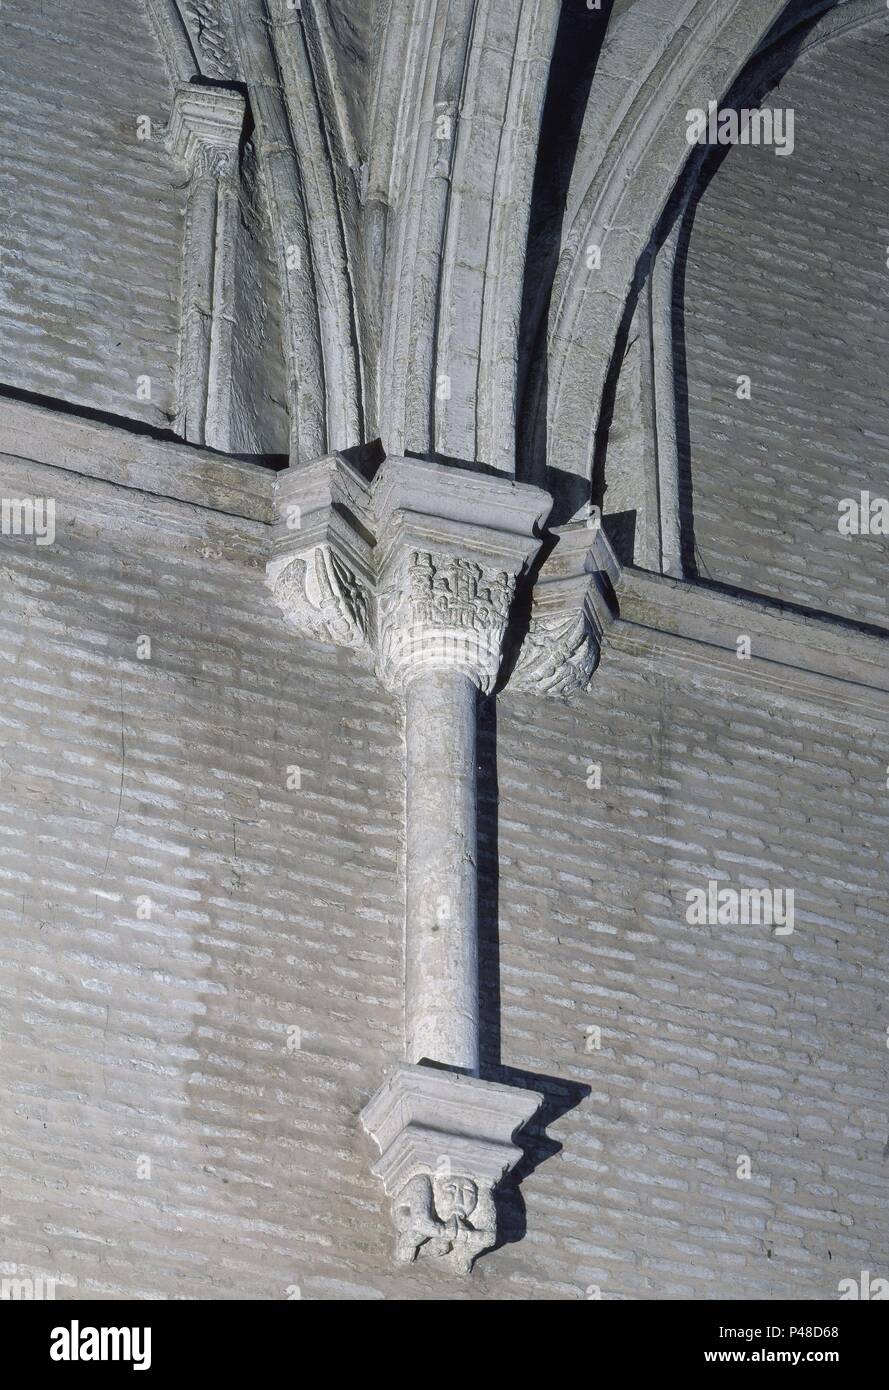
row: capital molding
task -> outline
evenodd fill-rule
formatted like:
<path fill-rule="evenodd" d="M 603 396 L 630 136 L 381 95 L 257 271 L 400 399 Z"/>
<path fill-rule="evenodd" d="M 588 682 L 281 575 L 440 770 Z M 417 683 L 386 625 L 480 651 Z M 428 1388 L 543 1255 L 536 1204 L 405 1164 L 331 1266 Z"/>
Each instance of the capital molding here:
<path fill-rule="evenodd" d="M 612 619 L 606 586 L 616 575 L 614 555 L 598 523 L 592 528 L 581 523 L 553 529 L 554 547 L 542 565 L 531 594 L 529 623 L 509 679 L 509 688 L 521 693 L 567 698 L 588 690 L 599 661 L 603 634 Z"/>
<path fill-rule="evenodd" d="M 166 140 L 167 148 L 174 159 L 196 174 L 210 174 L 218 178 L 236 171 L 238 150 L 246 111 L 244 98 L 237 91 L 194 83 L 179 85 L 175 91 Z"/>
<path fill-rule="evenodd" d="M 388 689 L 399 693 L 419 671 L 452 670 L 466 675 L 484 694 L 493 691 L 502 660 L 502 649 L 515 589 L 515 576 L 504 570 L 494 570 L 478 562 L 443 550 L 402 549 L 386 572 L 378 596 L 378 628 L 377 673 Z"/>
<path fill-rule="evenodd" d="M 322 543 L 286 562 L 278 571 L 273 582 L 274 595 L 288 622 L 297 630 L 316 639 L 348 647 L 362 647 L 367 640 L 369 631 L 370 599 L 367 590 L 330 545 Z"/>
<path fill-rule="evenodd" d="M 272 556 L 267 566 L 267 582 L 289 626 L 310 638 L 352 648 L 372 646 L 376 629 L 375 610 L 376 568 L 374 539 L 370 530 L 372 503 L 369 482 L 359 469 L 340 455 L 331 455 L 280 474 L 276 486 L 276 516 Z"/>
<path fill-rule="evenodd" d="M 504 678 L 504 659 L 518 595 L 532 583 L 534 561 L 542 545 L 551 499 L 542 489 L 498 475 L 477 474 L 417 458 L 390 458 L 371 468 L 343 454 L 336 454 L 286 470 L 278 477 L 273 552 L 267 568 L 267 581 L 289 625 L 309 638 L 370 651 L 380 681 L 397 695 L 421 671 L 451 670 L 466 675 L 483 694 L 491 694 Z M 587 689 L 597 663 L 603 626 L 602 597 L 596 585 L 598 533 L 579 526 L 559 528 L 548 537 L 554 548 L 533 583 L 529 624 L 508 683 L 520 692 L 567 697 Z"/>
<path fill-rule="evenodd" d="M 476 1258 L 497 1242 L 496 1191 L 499 1183 L 523 1155 L 513 1140 L 517 1132 L 533 1117 L 543 1101 L 542 1094 L 429 1067 L 399 1064 L 361 1112 L 361 1124 L 381 1153 L 372 1168 L 391 1200 L 396 1235 L 395 1259 L 402 1264 L 428 1258 L 462 1275 L 469 1273 Z"/>
<path fill-rule="evenodd" d="M 374 484 L 374 512 L 378 545 L 378 622 L 377 673 L 386 687 L 400 693 L 412 676 L 422 671 L 451 670 L 465 674 L 485 695 L 493 691 L 501 667 L 504 643 L 517 584 L 538 551 L 551 500 L 543 490 L 502 477 L 458 471 L 426 460 L 390 459 L 382 466 Z"/>

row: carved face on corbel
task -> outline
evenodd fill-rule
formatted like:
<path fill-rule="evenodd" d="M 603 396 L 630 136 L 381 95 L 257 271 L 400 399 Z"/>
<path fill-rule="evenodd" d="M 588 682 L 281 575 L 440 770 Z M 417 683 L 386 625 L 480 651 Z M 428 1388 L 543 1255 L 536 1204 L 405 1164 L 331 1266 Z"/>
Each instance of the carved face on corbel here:
<path fill-rule="evenodd" d="M 477 1255 L 494 1244 L 496 1239 L 496 1213 L 489 1185 L 482 1188 L 473 1179 L 449 1173 L 417 1174 L 408 1182 L 394 1202 L 394 1217 L 397 1230 L 396 1257 L 400 1262 L 411 1263 L 419 1256 L 440 1257 L 458 1273 L 468 1274 Z"/>
<path fill-rule="evenodd" d="M 452 1219 L 467 1220 L 477 1208 L 479 1195 L 477 1185 L 472 1179 L 450 1175 L 436 1175 L 433 1181 L 435 1205 L 439 1218 L 446 1223 Z"/>

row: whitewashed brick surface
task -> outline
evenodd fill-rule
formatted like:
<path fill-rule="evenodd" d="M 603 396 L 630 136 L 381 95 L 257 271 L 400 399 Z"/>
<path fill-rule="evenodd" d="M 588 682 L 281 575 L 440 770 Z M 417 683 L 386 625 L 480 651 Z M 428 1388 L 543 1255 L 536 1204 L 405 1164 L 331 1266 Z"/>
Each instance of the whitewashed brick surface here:
<path fill-rule="evenodd" d="M 887 208 L 889 93 L 889 19 L 884 25 L 837 38 L 803 56 L 764 104 L 795 109 L 795 149 L 790 157 L 779 157 L 767 146 L 731 149 L 698 206 L 688 255 L 686 312 L 693 503 L 700 575 L 826 611 L 887 626 L 886 536 L 840 536 L 837 502 L 867 489 L 874 497 L 889 497 L 889 405 L 885 369 L 889 343 L 889 212 Z M 752 377 L 752 400 L 736 399 L 738 374 Z"/>
<path fill-rule="evenodd" d="M 401 714 L 360 655 L 300 640 L 284 624 L 265 585 L 272 474 L 158 441 L 36 422 L 32 462 L 22 406 L 5 414 L 0 496 L 55 499 L 56 544 L 0 536 L 0 1272 L 56 1276 L 61 1297 L 332 1299 L 836 1298 L 840 1279 L 889 1275 L 886 730 L 878 716 L 819 709 L 816 694 L 767 697 L 745 674 L 716 688 L 701 646 L 699 667 L 608 646 L 590 695 L 569 705 L 506 694 L 483 720 L 481 751 L 485 1075 L 545 1089 L 548 1121 L 504 1216 L 505 1241 L 463 1282 L 435 1268 L 394 1266 L 389 1213 L 357 1116 L 402 1050 Z M 700 204 L 687 266 L 691 457 L 701 576 L 885 626 L 885 538 L 844 540 L 835 527 L 839 497 L 887 488 L 886 44 L 859 33 L 802 60 L 774 98 L 797 109 L 797 152 L 787 161 L 766 150 L 732 151 Z M 183 191 L 160 143 L 135 141 L 135 115 L 167 119 L 169 84 L 141 5 L 4 2 L 0 378 L 5 385 L 164 425 L 173 409 Z M 238 449 L 276 452 L 288 442 L 268 232 L 249 152 L 238 247 L 256 253 L 237 293 Z M 686 924 L 686 891 L 708 881 L 795 891 L 796 931 Z M 358 132 L 366 127 L 369 26 L 335 4 L 331 37 Z M 608 133 L 636 83 L 605 51 L 598 130 Z M 614 8 L 643 37 L 659 5 Z M 152 403 L 135 401 L 135 378 L 152 375 Z M 735 377 L 753 376 L 753 402 L 735 399 Z"/>
<path fill-rule="evenodd" d="M 171 89 L 143 4 L 101 0 L 70 4 L 54 0 L 4 0 L 0 17 L 0 148 L 0 378 L 5 384 L 163 426 L 170 422 L 178 343 L 179 260 L 184 210 L 184 180 L 163 149 L 163 126 L 168 119 Z M 137 140 L 137 117 L 149 116 L 154 138 Z M 151 377 L 151 401 L 137 399 L 137 378 Z"/>
<path fill-rule="evenodd" d="M 3 537 L 2 964 L 0 971 L 0 1260 L 55 1273 L 81 1297 L 283 1298 L 297 1285 L 305 1298 L 583 1298 L 593 1285 L 607 1297 L 832 1297 L 840 1277 L 889 1265 L 886 1174 L 887 1103 L 885 845 L 889 824 L 883 735 L 792 708 L 768 708 L 743 684 L 723 699 L 613 652 L 578 706 L 506 697 L 498 709 L 501 1063 L 591 1094 L 548 1128 L 554 1151 L 522 1183 L 528 1234 L 487 1257 L 465 1284 L 422 1267 L 405 1274 L 390 1264 L 389 1216 L 358 1133 L 357 1114 L 401 1049 L 401 937 L 398 838 L 402 811 L 398 711 L 353 654 L 301 642 L 284 629 L 262 581 L 266 526 L 37 466 L 4 463 L 2 490 L 42 494 L 56 480 L 57 544 Z M 695 928 L 684 923 L 685 889 L 709 877 L 796 888 L 797 932 L 778 941 L 766 928 Z M 602 790 L 587 790 L 589 762 L 602 763 Z M 485 859 L 489 871 L 491 783 L 486 783 Z M 135 659 L 137 636 L 152 636 L 152 660 Z M 742 1153 L 752 1156 L 752 1181 L 734 1176 Z M 602 1028 L 601 1051 L 586 1052 L 588 1027 Z M 156 903 L 150 922 L 136 916 L 141 894 Z M 285 788 L 290 765 L 301 767 L 301 789 Z M 136 1179 L 139 1156 L 151 1158 L 151 1180 Z M 301 1050 L 286 1050 L 291 1027 L 301 1029 Z"/>

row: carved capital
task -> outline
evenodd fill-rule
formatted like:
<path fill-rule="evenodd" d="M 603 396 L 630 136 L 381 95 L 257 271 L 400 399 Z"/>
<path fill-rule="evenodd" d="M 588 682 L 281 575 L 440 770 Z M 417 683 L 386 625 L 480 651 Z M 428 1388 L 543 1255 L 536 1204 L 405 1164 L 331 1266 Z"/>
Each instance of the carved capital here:
<path fill-rule="evenodd" d="M 538 530 L 551 505 L 543 491 L 503 478 L 455 470 L 424 460 L 392 458 L 375 467 L 340 454 L 288 469 L 276 481 L 276 523 L 267 581 L 290 623 L 310 637 L 349 646 L 372 645 L 379 677 L 390 690 L 401 693 L 412 676 L 421 672 L 450 670 L 464 674 L 486 693 L 494 689 L 499 673 L 516 584 L 540 546 Z"/>
<path fill-rule="evenodd" d="M 451 670 L 466 675 L 485 693 L 491 693 L 498 678 L 516 584 L 540 546 L 539 529 L 552 503 L 542 490 L 501 477 L 456 470 L 423 460 L 387 459 L 373 486 L 378 549 L 378 674 L 387 687 L 399 692 L 417 672 Z"/>
<path fill-rule="evenodd" d="M 511 688 L 527 693 L 551 696 L 569 697 L 588 688 L 598 662 L 600 648 L 597 628 L 586 597 L 579 612 L 555 613 L 532 615 L 531 622 L 510 682 Z"/>
<path fill-rule="evenodd" d="M 539 1093 L 493 1083 L 438 1069 L 400 1064 L 362 1111 L 361 1123 L 381 1152 L 373 1169 L 392 1201 L 396 1261 L 430 1260 L 457 1273 L 468 1275 L 476 1258 L 497 1242 L 497 1186 L 523 1153 L 512 1141 L 518 1130 L 531 1119 L 543 1099 Z"/>
<path fill-rule="evenodd" d="M 167 147 L 174 158 L 187 167 L 193 176 L 222 177 L 236 172 L 238 151 L 245 114 L 245 102 L 240 93 L 226 89 L 195 84 L 187 84 L 176 89 L 167 136 Z"/>
<path fill-rule="evenodd" d="M 307 636 L 347 647 L 362 646 L 369 638 L 370 599 L 364 586 L 355 574 L 328 544 L 321 544 L 286 561 L 269 574 L 269 583 L 276 600 L 289 624 Z"/>
<path fill-rule="evenodd" d="M 309 638 L 352 648 L 361 647 L 373 641 L 375 600 L 372 538 L 360 520 L 369 510 L 368 482 L 355 467 L 339 455 L 332 455 L 281 473 L 276 482 L 276 523 L 273 529 L 272 556 L 267 566 L 267 583 L 290 626 Z"/>
<path fill-rule="evenodd" d="M 599 660 L 602 634 L 607 622 L 607 590 L 616 562 L 602 530 L 575 526 L 555 530 L 555 546 L 541 570 L 532 594 L 529 624 L 510 678 L 510 688 L 520 692 L 567 698 L 588 688 Z"/>
<path fill-rule="evenodd" d="M 500 668 L 502 648 L 515 586 L 515 577 L 460 556 L 410 548 L 401 553 L 385 577 L 378 605 L 378 673 L 389 689 L 401 690 L 414 673 L 431 670 L 453 670 L 466 675 L 485 693 L 492 691 Z"/>

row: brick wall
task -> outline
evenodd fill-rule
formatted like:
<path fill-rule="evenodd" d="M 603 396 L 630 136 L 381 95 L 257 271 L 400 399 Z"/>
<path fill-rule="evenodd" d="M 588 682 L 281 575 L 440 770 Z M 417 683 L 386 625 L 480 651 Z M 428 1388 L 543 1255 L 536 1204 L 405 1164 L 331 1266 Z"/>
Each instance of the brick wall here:
<path fill-rule="evenodd" d="M 795 108 L 795 152 L 779 158 L 770 147 L 730 149 L 697 209 L 687 260 L 686 299 L 691 474 L 698 567 L 702 576 L 885 626 L 889 617 L 885 581 L 886 536 L 840 536 L 837 502 L 864 491 L 889 498 L 889 395 L 885 388 L 885 364 L 889 350 L 889 214 L 886 203 L 889 157 L 885 136 L 889 114 L 889 19 L 805 53 L 763 105 Z M 737 376 L 752 377 L 752 400 L 736 399 Z"/>
<path fill-rule="evenodd" d="M 630 643 L 608 650 L 590 695 L 570 706 L 505 695 L 485 716 L 481 752 L 485 1070 L 544 1091 L 546 1128 L 530 1136 L 520 1192 L 506 1203 L 503 1244 L 464 1283 L 422 1264 L 409 1273 L 392 1265 L 389 1216 L 356 1116 L 401 1050 L 402 945 L 400 840 L 403 800 L 399 712 L 359 656 L 295 638 L 264 587 L 272 473 L 67 419 L 46 444 L 46 418 L 4 410 L 0 496 L 55 499 L 56 542 L 0 535 L 0 1274 L 56 1275 L 62 1297 L 130 1297 L 499 1299 L 835 1297 L 840 1278 L 889 1274 L 887 1191 L 886 728 L 868 715 L 714 676 L 705 659 L 674 668 Z M 883 49 L 869 36 L 844 39 L 800 62 L 774 99 L 797 107 L 797 153 L 734 150 L 700 204 L 689 256 L 687 309 L 694 502 L 702 575 L 882 622 L 881 540 L 838 538 L 837 498 L 886 483 L 884 397 L 886 266 Z M 140 8 L 7 1 L 0 13 L 8 99 L 4 190 L 13 190 L 0 281 L 7 383 L 159 422 L 172 406 L 182 192 L 158 145 L 135 142 L 133 112 L 166 118 L 165 77 Z M 265 232 L 248 190 L 239 238 L 257 250 L 253 278 L 241 282 L 236 346 L 244 449 L 283 446 L 280 370 L 256 356 L 278 331 L 272 296 L 265 339 L 247 310 L 267 282 Z M 795 932 L 781 938 L 764 926 L 690 926 L 685 894 L 709 880 L 795 891 Z M 338 6 L 333 18 L 345 68 L 365 50 Z M 134 400 L 133 382 L 145 370 L 156 385 L 151 408 Z M 753 401 L 734 397 L 736 374 L 753 375 Z M 104 46 L 90 57 L 98 17 Z"/>
<path fill-rule="evenodd" d="M 95 0 L 72 4 L 57 0 L 5 0 L 0 15 L 0 145 L 3 149 L 0 188 L 0 382 L 164 426 L 172 414 L 178 326 L 179 261 L 184 200 L 183 182 L 165 153 L 158 132 L 169 116 L 170 90 L 163 64 L 141 3 Z M 152 140 L 137 140 L 137 117 L 149 116 L 156 135 Z M 137 399 L 137 377 L 151 377 L 151 401 Z"/>
<path fill-rule="evenodd" d="M 7 457 L 0 472 L 1 495 L 57 498 L 56 544 L 2 537 L 4 702 L 0 738 L 0 1096 L 0 1263 L 60 1276 L 72 1296 L 283 1298 L 297 1285 L 305 1298 L 584 1298 L 594 1285 L 607 1297 L 835 1297 L 840 1277 L 889 1271 L 886 1073 L 885 732 L 784 700 L 767 709 L 754 689 L 710 690 L 701 671 L 675 678 L 643 657 L 608 653 L 590 696 L 571 707 L 506 696 L 482 737 L 488 1067 L 545 1088 L 552 1120 L 504 1221 L 511 1238 L 464 1283 L 422 1265 L 406 1274 L 390 1263 L 390 1220 L 356 1116 L 401 1048 L 400 831 L 402 796 L 398 712 L 358 657 L 291 636 L 263 586 L 269 476 L 248 470 L 227 503 L 209 455 L 193 454 L 194 484 L 178 452 L 173 464 L 180 494 L 213 497 L 211 509 Z M 779 940 L 765 927 L 689 927 L 684 894 L 708 879 L 796 889 L 796 932 Z M 500 988 L 500 1039 L 491 1036 L 491 990 Z M 498 751 L 499 825 L 492 822 L 494 740 Z M 586 786 L 593 762 L 602 764 L 602 789 Z M 751 1157 L 750 1181 L 735 1176 L 740 1154 Z M 137 659 L 138 637 L 151 637 L 151 659 Z M 587 1052 L 589 1028 L 601 1028 L 601 1048 Z"/>

